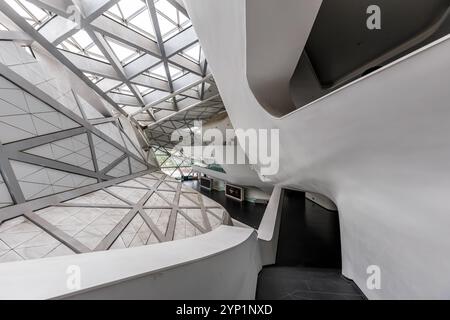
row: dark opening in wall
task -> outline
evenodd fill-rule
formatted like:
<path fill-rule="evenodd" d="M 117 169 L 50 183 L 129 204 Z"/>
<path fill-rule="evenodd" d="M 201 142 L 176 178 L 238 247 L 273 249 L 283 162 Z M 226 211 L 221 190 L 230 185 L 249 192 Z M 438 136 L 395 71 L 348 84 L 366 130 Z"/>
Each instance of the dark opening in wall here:
<path fill-rule="evenodd" d="M 282 208 L 280 230 L 277 251 L 276 266 L 297 266 L 315 268 L 326 268 L 341 269 L 341 253 L 340 234 L 339 217 L 337 212 L 327 210 L 315 203 L 305 198 L 305 193 L 291 190 L 285 190 L 282 204 Z"/>
<path fill-rule="evenodd" d="M 380 66 L 385 65 L 446 35 L 450 32 L 450 20 L 449 16 L 450 0 L 357 0 L 324 0 L 312 29 L 302 56 L 291 81 L 291 92 L 294 103 L 299 108 L 373 71 Z M 380 29 L 368 29 L 367 22 L 371 15 L 367 13 L 367 9 L 375 4 L 380 10 Z"/>

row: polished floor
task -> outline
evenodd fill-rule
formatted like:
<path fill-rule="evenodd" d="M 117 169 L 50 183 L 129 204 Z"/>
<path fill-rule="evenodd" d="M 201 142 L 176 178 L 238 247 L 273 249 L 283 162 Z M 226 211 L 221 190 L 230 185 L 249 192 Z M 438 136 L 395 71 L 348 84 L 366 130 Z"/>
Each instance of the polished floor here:
<path fill-rule="evenodd" d="M 282 267 L 275 266 L 265 268 L 260 272 L 258 283 L 257 294 L 256 299 L 261 300 L 365 300 L 364 296 L 352 281 L 345 279 L 337 269 L 326 269 L 298 267 Z"/>
<path fill-rule="evenodd" d="M 196 190 L 220 204 L 225 208 L 232 218 L 247 225 L 256 229 L 258 229 L 263 216 L 266 209 L 266 204 L 252 203 L 246 201 L 242 202 L 243 203 L 227 198 L 224 191 L 219 191 L 215 190 L 209 191 L 199 187 L 199 182 L 196 180 L 182 182 L 187 186 L 195 190 Z"/>
<path fill-rule="evenodd" d="M 259 276 L 256 298 L 264 300 L 276 300 L 280 299 L 297 300 L 346 300 L 351 299 L 362 300 L 364 296 L 352 281 L 345 279 L 341 274 L 341 253 L 339 220 L 338 213 L 327 210 L 305 198 L 305 193 L 289 190 L 284 190 L 281 217 L 280 231 L 277 252 L 276 265 L 264 267 Z"/>
<path fill-rule="evenodd" d="M 340 228 L 338 213 L 327 210 L 311 201 L 305 198 L 305 193 L 291 190 L 284 190 L 281 217 L 281 222 L 277 254 L 277 265 L 286 266 L 298 266 L 314 268 L 326 268 L 341 269 L 341 262 Z"/>

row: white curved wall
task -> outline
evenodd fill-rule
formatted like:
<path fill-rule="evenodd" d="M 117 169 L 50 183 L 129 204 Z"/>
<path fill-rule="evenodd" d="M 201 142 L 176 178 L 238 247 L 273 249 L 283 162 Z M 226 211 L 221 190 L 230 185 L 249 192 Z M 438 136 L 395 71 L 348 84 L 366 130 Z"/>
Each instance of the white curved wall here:
<path fill-rule="evenodd" d="M 43 259 L 0 264 L 0 299 L 164 299 L 255 299 L 257 277 L 261 264 L 256 232 L 252 229 L 223 226 L 213 231 L 197 237 L 150 246 Z M 76 266 L 80 268 L 81 289 L 73 290 L 67 287 L 70 277 L 75 273 L 68 272 L 70 266 Z"/>
<path fill-rule="evenodd" d="M 245 0 L 246 10 L 247 56 L 252 58 L 247 60 L 246 66 L 248 83 L 259 103 L 272 114 L 278 116 L 286 114 L 295 109 L 290 95 L 290 81 L 295 70 L 313 24 L 323 0 L 283 0 L 283 5 L 279 5 L 279 1 L 267 0 Z"/>
<path fill-rule="evenodd" d="M 450 222 L 448 199 L 450 163 L 450 89 L 450 41 L 447 37 L 333 93 L 280 119 L 272 117 L 259 104 L 249 87 L 246 75 L 246 55 L 246 0 L 185 0 L 186 6 L 210 65 L 234 128 L 280 128 L 280 172 L 271 178 L 274 184 L 296 188 L 325 195 L 337 204 L 340 214 L 343 267 L 343 275 L 353 279 L 369 298 L 450 298 L 450 238 L 449 234 Z M 382 272 L 381 290 L 368 290 L 366 286 L 368 265 L 379 265 Z M 292 20 L 293 25 L 300 21 Z"/>

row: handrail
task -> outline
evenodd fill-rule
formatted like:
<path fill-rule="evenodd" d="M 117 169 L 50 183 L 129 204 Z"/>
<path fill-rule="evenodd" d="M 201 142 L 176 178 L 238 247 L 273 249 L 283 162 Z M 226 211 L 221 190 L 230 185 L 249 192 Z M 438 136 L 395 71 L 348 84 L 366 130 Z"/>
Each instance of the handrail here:
<path fill-rule="evenodd" d="M 203 235 L 187 239 L 148 246 L 59 257 L 6 263 L 0 264 L 0 299 L 81 299 L 85 298 L 94 299 L 212 299 L 253 299 L 255 295 L 257 275 L 261 268 L 255 231 L 251 229 L 223 226 Z M 70 271 L 72 266 L 79 267 L 81 288 L 73 290 L 68 285 L 70 278 Z"/>
<path fill-rule="evenodd" d="M 282 199 L 285 191 L 279 186 L 275 186 L 258 230 L 258 237 L 262 262 L 263 265 L 269 265 L 275 263 L 277 249 L 280 219 L 280 214 L 282 207 Z"/>

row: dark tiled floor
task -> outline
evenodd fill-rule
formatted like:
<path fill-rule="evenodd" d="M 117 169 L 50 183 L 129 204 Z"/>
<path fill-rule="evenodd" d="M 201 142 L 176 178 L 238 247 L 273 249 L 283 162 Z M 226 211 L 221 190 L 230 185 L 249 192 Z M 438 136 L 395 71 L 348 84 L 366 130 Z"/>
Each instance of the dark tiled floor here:
<path fill-rule="evenodd" d="M 364 299 L 364 297 L 353 282 L 344 278 L 341 274 L 341 254 L 339 220 L 338 213 L 329 211 L 306 199 L 304 193 L 285 189 L 282 206 L 281 219 L 276 265 L 263 268 L 259 276 L 256 298 L 266 300 L 286 299 L 291 300 L 333 300 Z"/>
<path fill-rule="evenodd" d="M 327 210 L 306 199 L 303 192 L 285 190 L 282 207 L 282 218 L 281 222 L 276 265 L 263 268 L 259 276 L 256 298 L 262 300 L 361 300 L 365 298 L 353 282 L 344 278 L 341 274 L 341 256 L 339 222 L 338 214 Z M 266 205 L 245 202 L 240 203 L 227 198 L 223 192 L 213 190 L 209 191 L 199 188 L 198 181 L 187 181 L 183 183 L 199 191 L 222 205 L 230 214 L 233 218 L 257 229 L 265 212 Z"/>
<path fill-rule="evenodd" d="M 193 181 L 188 181 L 182 182 L 187 186 L 199 191 L 206 196 L 212 199 L 223 206 L 231 216 L 233 218 L 243 223 L 256 229 L 258 229 L 262 218 L 266 209 L 266 204 L 259 204 L 251 203 L 246 201 L 242 202 L 235 201 L 226 197 L 224 191 L 217 191 L 215 190 L 209 191 L 199 187 L 199 182 L 195 180 Z"/>
<path fill-rule="evenodd" d="M 339 270 L 329 269 L 320 269 L 296 267 L 275 267 L 267 267 L 262 270 L 259 276 L 256 300 L 263 300 L 364 300 L 364 297 L 354 283 L 342 277 Z"/>
<path fill-rule="evenodd" d="M 316 268 L 330 268 L 341 269 L 341 264 L 340 230 L 338 213 L 329 211 L 309 200 L 305 198 L 305 194 L 301 192 L 289 190 L 284 190 L 284 194 L 282 206 L 280 231 L 278 243 L 277 256 L 277 265 L 286 266 L 298 266 Z"/>

